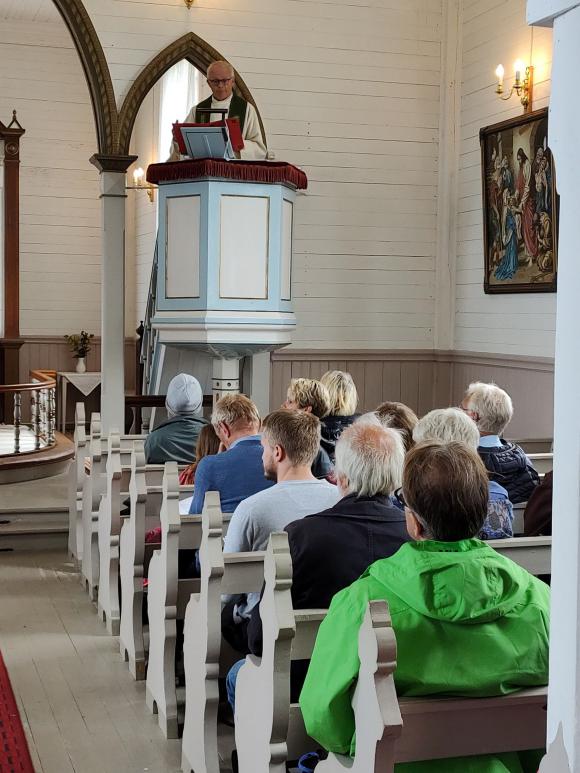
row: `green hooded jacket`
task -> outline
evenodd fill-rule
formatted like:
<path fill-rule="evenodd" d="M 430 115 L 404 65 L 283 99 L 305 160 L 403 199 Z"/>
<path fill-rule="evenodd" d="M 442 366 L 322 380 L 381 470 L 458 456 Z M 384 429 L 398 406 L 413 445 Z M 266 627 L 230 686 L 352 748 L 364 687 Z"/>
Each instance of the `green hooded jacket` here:
<path fill-rule="evenodd" d="M 397 641 L 396 689 L 400 696 L 440 695 L 478 697 L 502 695 L 522 688 L 547 685 L 548 677 L 549 587 L 478 539 L 450 543 L 431 541 L 411 542 L 403 545 L 395 555 L 372 564 L 361 578 L 335 596 L 319 631 L 300 701 L 307 732 L 329 751 L 354 756 L 354 717 L 351 705 L 352 692 L 359 672 L 358 633 L 369 600 L 387 600 Z M 397 773 L 423 772 L 464 773 L 519 773 L 538 769 L 538 756 L 529 764 L 526 754 L 501 754 L 396 765 Z"/>

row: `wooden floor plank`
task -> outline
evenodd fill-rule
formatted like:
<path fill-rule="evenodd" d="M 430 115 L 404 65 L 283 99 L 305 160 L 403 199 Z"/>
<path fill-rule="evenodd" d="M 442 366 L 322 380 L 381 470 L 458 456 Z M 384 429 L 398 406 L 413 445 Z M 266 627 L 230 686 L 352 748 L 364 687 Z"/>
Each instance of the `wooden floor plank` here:
<path fill-rule="evenodd" d="M 33 553 L 8 553 L 0 555 L 0 647 L 6 662 L 29 742 L 36 770 L 40 773 L 139 773 L 146 771 L 158 773 L 177 773 L 180 769 L 180 741 L 165 741 L 154 717 L 150 715 L 145 705 L 145 684 L 134 682 L 119 654 L 117 639 L 109 636 L 81 585 L 72 563 L 63 552 L 40 551 Z"/>

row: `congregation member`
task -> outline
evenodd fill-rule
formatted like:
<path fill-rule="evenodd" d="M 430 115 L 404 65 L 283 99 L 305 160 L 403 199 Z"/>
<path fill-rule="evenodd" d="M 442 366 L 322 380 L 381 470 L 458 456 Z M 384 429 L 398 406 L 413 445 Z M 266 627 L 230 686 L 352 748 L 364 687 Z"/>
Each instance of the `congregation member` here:
<path fill-rule="evenodd" d="M 272 481 L 265 479 L 262 464 L 262 448 L 260 440 L 260 418 L 256 405 L 244 394 L 231 394 L 223 397 L 218 401 L 213 411 L 211 421 L 225 452 L 203 457 L 196 469 L 194 494 L 189 513 L 198 514 L 202 512 L 206 491 L 217 491 L 220 495 L 222 512 L 232 513 L 242 500 L 273 485 Z"/>
<path fill-rule="evenodd" d="M 431 440 L 438 440 L 444 442 L 462 442 L 474 450 L 478 450 L 480 438 L 478 429 L 473 420 L 464 412 L 455 408 L 433 410 L 419 420 L 413 432 L 413 438 L 416 443 Z M 486 519 L 478 537 L 486 540 L 513 537 L 513 508 L 506 490 L 495 481 L 488 480 L 489 494 Z"/>
<path fill-rule="evenodd" d="M 418 418 L 414 411 L 406 405 L 402 403 L 394 401 L 386 401 L 380 404 L 374 412 L 383 426 L 396 429 L 401 433 L 403 440 L 406 453 L 414 444 L 413 435 L 413 431 L 418 422 Z"/>
<path fill-rule="evenodd" d="M 404 514 L 392 504 L 390 497 L 401 484 L 404 459 L 403 441 L 397 431 L 358 421 L 343 432 L 336 445 L 336 466 L 337 486 L 341 498 L 333 507 L 293 522 L 286 526 L 292 563 L 292 600 L 294 609 L 327 608 L 335 594 L 353 582 L 375 561 L 393 554 L 409 539 Z M 255 606 L 248 629 L 248 647 L 251 653 L 262 656 L 262 628 L 259 609 Z M 307 661 L 294 661 L 292 665 L 292 695 L 296 700 L 306 673 Z M 232 667 L 227 678 L 228 697 L 233 708 L 237 674 L 244 661 L 240 661 Z"/>
<path fill-rule="evenodd" d="M 553 487 L 553 471 L 549 471 L 544 476 L 541 482 L 533 491 L 527 503 L 524 513 L 524 536 L 552 536 L 552 509 Z"/>
<path fill-rule="evenodd" d="M 179 481 L 180 485 L 193 485 L 195 481 L 195 472 L 202 458 L 206 456 L 217 454 L 220 448 L 220 440 L 216 433 L 212 424 L 207 424 L 202 429 L 199 435 L 195 448 L 195 461 L 179 473 Z"/>
<path fill-rule="evenodd" d="M 510 500 L 514 504 L 526 502 L 539 481 L 539 475 L 521 447 L 502 438 L 505 429 L 513 417 L 513 407 L 511 398 L 503 389 L 492 383 L 475 382 L 469 385 L 459 407 L 475 421 L 480 434 L 480 440 L 478 452 L 492 479 L 507 490 Z"/>
<path fill-rule="evenodd" d="M 335 449 L 336 443 L 344 429 L 352 424 L 357 416 L 356 411 L 358 403 L 358 393 L 351 374 L 343 371 L 328 371 L 321 376 L 320 383 L 328 389 L 329 401 L 329 414 L 321 418 L 322 448 L 327 452 L 332 464 L 335 460 Z"/>
<path fill-rule="evenodd" d="M 147 435 L 144 445 L 146 464 L 163 464 L 168 461 L 174 461 L 180 464 L 190 464 L 200 432 L 207 422 L 202 415 L 203 392 L 198 380 L 189 374 L 181 373 L 172 378 L 167 389 L 166 401 L 167 419 Z"/>
<path fill-rule="evenodd" d="M 253 105 L 234 92 L 235 82 L 235 72 L 233 66 L 228 62 L 219 60 L 212 63 L 207 70 L 207 83 L 213 94 L 192 108 L 185 119 L 184 123 L 205 123 L 222 120 L 222 114 L 205 112 L 211 109 L 222 110 L 227 110 L 227 118 L 237 119 L 240 124 L 244 146 L 241 151 L 236 152 L 236 156 L 244 160 L 266 160 L 267 152 L 262 136 L 260 124 L 257 113 Z M 174 140 L 172 144 L 168 161 L 175 161 L 181 158 L 178 145 Z"/>
<path fill-rule="evenodd" d="M 286 401 L 282 404 L 283 408 L 311 413 L 321 421 L 327 416 L 330 410 L 330 397 L 327 389 L 320 381 L 307 378 L 293 378 L 289 384 Z M 312 464 L 312 472 L 315 477 L 320 479 L 332 476 L 333 472 L 333 465 L 327 452 L 321 445 Z"/>
<path fill-rule="evenodd" d="M 320 447 L 320 421 L 313 413 L 286 409 L 280 409 L 268 415 L 263 421 L 261 442 L 263 449 L 263 473 L 269 481 L 276 482 L 272 487 L 247 498 L 237 506 L 233 514 L 224 543 L 224 553 L 265 550 L 271 533 L 285 528 L 288 524 L 312 513 L 319 512 L 333 506 L 340 496 L 337 487 L 314 477 L 311 471 L 312 463 Z M 259 600 L 259 594 L 250 594 L 246 597 L 231 598 L 222 611 L 222 631 L 226 640 L 241 652 L 247 652 L 247 626 L 253 608 Z"/>
<path fill-rule="evenodd" d="M 548 680 L 549 587 L 475 537 L 484 525 L 488 499 L 488 477 L 479 455 L 463 443 L 432 441 L 418 444 L 407 454 L 403 476 L 403 494 L 408 532 L 414 541 L 405 543 L 393 556 L 374 562 L 360 578 L 335 596 L 325 619 L 320 627 L 300 701 L 306 732 L 328 751 L 354 756 L 355 724 L 351 701 L 359 669 L 358 642 L 360 627 L 370 600 L 387 600 L 397 643 L 397 665 L 393 676 L 399 696 L 431 695 L 477 697 L 503 695 L 523 688 L 545 686 Z M 395 765 L 396 773 L 501 773 L 537 772 L 542 753 L 515 752 Z"/>

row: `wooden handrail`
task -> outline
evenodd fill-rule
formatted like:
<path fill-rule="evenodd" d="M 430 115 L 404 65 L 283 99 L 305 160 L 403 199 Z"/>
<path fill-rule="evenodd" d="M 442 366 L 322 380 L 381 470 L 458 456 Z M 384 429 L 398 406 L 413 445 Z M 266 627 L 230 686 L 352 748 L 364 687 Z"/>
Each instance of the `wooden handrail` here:
<path fill-rule="evenodd" d="M 34 391 L 39 389 L 56 388 L 56 372 L 49 370 L 30 370 L 30 378 L 38 378 L 37 382 L 24 383 L 9 385 L 0 385 L 0 393 Z"/>
<path fill-rule="evenodd" d="M 133 408 L 165 407 L 166 395 L 125 395 L 125 406 Z M 202 405 L 204 407 L 212 407 L 213 403 L 213 399 L 212 395 L 204 395 Z"/>

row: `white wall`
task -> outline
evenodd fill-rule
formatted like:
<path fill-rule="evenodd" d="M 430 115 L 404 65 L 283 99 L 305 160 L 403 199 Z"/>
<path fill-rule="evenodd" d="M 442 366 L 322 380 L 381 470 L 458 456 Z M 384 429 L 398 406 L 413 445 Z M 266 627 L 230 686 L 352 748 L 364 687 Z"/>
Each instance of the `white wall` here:
<path fill-rule="evenodd" d="M 26 132 L 21 141 L 20 257 L 21 267 L 21 334 L 26 335 L 59 335 L 84 329 L 98 334 L 100 326 L 100 208 L 97 170 L 89 164 L 89 158 L 96 150 L 96 135 L 88 90 L 76 51 L 63 23 L 12 21 L 1 19 L 0 24 L 0 119 L 8 124 L 14 107 Z"/>
<path fill-rule="evenodd" d="M 548 105 L 550 89 L 551 49 L 551 30 L 527 27 L 525 19 L 525 0 L 510 0 L 506 3 L 495 0 L 463 0 L 461 91 L 459 185 L 458 210 L 455 337 L 455 349 L 462 350 L 536 356 L 554 356 L 554 344 L 556 295 L 542 293 L 518 295 L 485 295 L 483 291 L 483 229 L 479 129 L 522 113 L 523 109 L 516 96 L 503 103 L 494 92 L 495 82 L 494 70 L 501 61 L 506 69 L 506 93 L 513 83 L 513 62 L 518 58 L 535 66 L 534 110 Z"/>
<path fill-rule="evenodd" d="M 348 5 L 341 1 L 296 3 L 286 0 L 244 0 L 206 4 L 199 0 L 189 12 L 181 0 L 143 2 L 137 0 L 89 0 L 85 2 L 108 58 L 119 104 L 140 69 L 162 48 L 191 29 L 229 58 L 247 81 L 263 117 L 270 147 L 278 157 L 303 166 L 311 180 L 307 194 L 297 199 L 293 294 L 299 323 L 294 345 L 312 348 L 430 348 L 433 343 L 441 18 L 442 0 L 390 0 L 380 5 Z"/>

